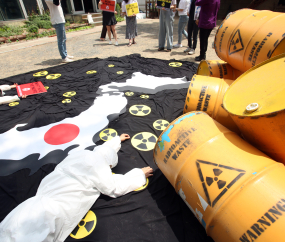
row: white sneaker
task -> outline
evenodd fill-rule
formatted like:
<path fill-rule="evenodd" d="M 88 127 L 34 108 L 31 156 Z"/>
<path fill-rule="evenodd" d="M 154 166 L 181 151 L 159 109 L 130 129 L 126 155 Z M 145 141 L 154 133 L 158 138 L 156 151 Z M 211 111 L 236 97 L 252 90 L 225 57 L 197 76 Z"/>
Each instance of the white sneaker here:
<path fill-rule="evenodd" d="M 110 45 L 112 45 L 112 41 L 110 39 L 109 44 Z"/>
<path fill-rule="evenodd" d="M 189 52 L 191 49 L 189 46 L 188 48 L 184 50 L 185 53 Z"/>
<path fill-rule="evenodd" d="M 195 54 L 195 50 L 193 49 L 191 49 L 188 53 L 188 55 L 192 55 Z"/>
<path fill-rule="evenodd" d="M 64 63 L 73 62 L 73 60 L 68 58 L 67 56 L 65 59 L 62 59 L 63 64 Z"/>
<path fill-rule="evenodd" d="M 178 48 L 183 47 L 182 44 L 177 44 L 173 45 L 174 48 Z"/>
<path fill-rule="evenodd" d="M 115 46 L 118 46 L 118 41 L 116 41 L 115 44 Z"/>
<path fill-rule="evenodd" d="M 74 56 L 67 55 L 67 58 L 72 59 L 74 59 Z"/>

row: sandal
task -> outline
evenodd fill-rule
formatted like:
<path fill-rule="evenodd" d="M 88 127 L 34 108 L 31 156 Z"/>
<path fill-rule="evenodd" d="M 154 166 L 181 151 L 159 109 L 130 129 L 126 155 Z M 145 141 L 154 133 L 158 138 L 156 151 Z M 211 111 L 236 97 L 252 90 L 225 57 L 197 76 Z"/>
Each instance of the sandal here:
<path fill-rule="evenodd" d="M 158 51 L 160 51 L 164 50 L 164 48 L 158 48 Z"/>
<path fill-rule="evenodd" d="M 132 44 L 130 41 L 129 44 L 127 45 L 129 48 Z"/>
<path fill-rule="evenodd" d="M 137 42 L 133 41 L 132 44 L 137 44 Z"/>
<path fill-rule="evenodd" d="M 167 49 L 166 52 L 171 52 L 171 49 Z"/>

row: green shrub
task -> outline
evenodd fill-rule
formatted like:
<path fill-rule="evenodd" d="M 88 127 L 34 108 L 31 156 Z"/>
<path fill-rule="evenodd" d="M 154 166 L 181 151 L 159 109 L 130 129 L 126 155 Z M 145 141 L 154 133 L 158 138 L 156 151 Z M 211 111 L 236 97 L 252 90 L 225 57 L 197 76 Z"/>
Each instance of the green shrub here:
<path fill-rule="evenodd" d="M 28 27 L 27 30 L 29 33 L 38 33 L 39 29 L 36 25 L 32 25 Z"/>
<path fill-rule="evenodd" d="M 8 26 L 2 26 L 0 29 L 0 37 L 7 37 L 17 35 L 21 35 L 23 32 L 23 27 L 19 26 L 10 25 Z"/>

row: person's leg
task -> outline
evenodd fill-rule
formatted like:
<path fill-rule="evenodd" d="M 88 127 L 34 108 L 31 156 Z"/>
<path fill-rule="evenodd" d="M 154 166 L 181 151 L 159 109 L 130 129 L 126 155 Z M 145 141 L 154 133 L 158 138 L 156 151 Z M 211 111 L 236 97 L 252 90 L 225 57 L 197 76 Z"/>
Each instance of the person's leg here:
<path fill-rule="evenodd" d="M 160 50 L 164 49 L 165 43 L 165 37 L 166 33 L 165 28 L 165 12 L 166 12 L 165 10 L 161 10 L 160 12 L 159 21 L 159 49 Z"/>
<path fill-rule="evenodd" d="M 109 40 L 109 44 L 112 44 L 111 39 L 111 26 L 106 26 L 108 34 Z"/>
<path fill-rule="evenodd" d="M 105 40 L 107 31 L 107 27 L 104 25 L 103 25 L 101 33 L 101 37 L 100 38 L 101 40 Z"/>
<path fill-rule="evenodd" d="M 113 25 L 111 26 L 112 32 L 116 42 L 115 45 L 118 45 L 117 39 L 116 26 L 117 25 Z"/>
<path fill-rule="evenodd" d="M 183 51 L 185 52 L 189 52 L 192 48 L 192 40 L 193 24 L 193 19 L 192 21 L 189 17 L 187 30 L 188 32 L 188 48 Z"/>
<path fill-rule="evenodd" d="M 188 21 L 188 17 L 189 18 L 187 15 L 183 15 L 182 18 L 182 33 L 188 40 L 188 33 L 185 29 L 186 25 Z"/>
<path fill-rule="evenodd" d="M 183 29 L 182 26 L 183 28 L 182 16 L 179 17 L 178 28 L 178 45 L 181 44 L 182 40 L 182 33 Z"/>
<path fill-rule="evenodd" d="M 205 35 L 205 55 L 208 47 L 208 39 L 212 30 L 213 29 L 207 29 Z"/>
<path fill-rule="evenodd" d="M 63 60 L 64 59 L 67 57 L 66 44 L 65 26 L 65 24 L 63 23 L 61 24 L 57 24 L 53 25 L 56 31 L 58 43 L 58 49 L 60 54 Z"/>
<path fill-rule="evenodd" d="M 197 44 L 197 38 L 199 29 L 197 24 L 194 22 L 193 23 L 193 48 L 195 51 Z"/>
<path fill-rule="evenodd" d="M 171 51 L 171 50 L 173 46 L 173 29 L 174 17 L 174 13 L 171 11 L 165 11 L 167 12 L 166 16 L 165 20 L 166 18 L 165 24 L 166 22 L 166 32 L 167 46 L 167 50 L 170 51 Z"/>

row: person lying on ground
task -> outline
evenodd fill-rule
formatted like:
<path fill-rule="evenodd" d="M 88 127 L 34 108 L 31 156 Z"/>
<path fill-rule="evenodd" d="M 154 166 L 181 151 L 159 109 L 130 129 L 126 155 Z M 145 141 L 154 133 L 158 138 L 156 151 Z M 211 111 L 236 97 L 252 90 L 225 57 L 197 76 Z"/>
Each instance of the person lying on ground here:
<path fill-rule="evenodd" d="M 61 242 L 65 240 L 89 210 L 98 198 L 101 193 L 114 198 L 118 197 L 133 191 L 142 186 L 146 183 L 146 178 L 152 176 L 153 169 L 149 167 L 145 167 L 141 169 L 135 168 L 123 175 L 113 174 L 111 168 L 114 168 L 118 162 L 118 157 L 117 153 L 121 146 L 121 142 L 131 137 L 127 134 L 122 134 L 121 137 L 117 136 L 101 145 L 95 147 L 93 151 L 85 150 L 73 153 L 67 156 L 61 163 L 56 166 L 55 170 L 45 177 L 41 182 L 35 196 L 30 198 L 19 205 L 7 215 L 0 225 L 0 234 L 1 242 L 15 241 L 20 242 L 37 242 L 41 241 L 50 242 Z"/>
<path fill-rule="evenodd" d="M 16 88 L 17 84 L 18 83 L 14 83 L 14 85 L 0 85 L 0 105 L 3 104 L 9 103 L 17 101 L 20 101 L 20 99 L 17 95 L 11 96 L 3 96 L 5 95 L 4 91 L 7 91 L 13 89 L 11 88 Z M 28 96 L 24 95 L 20 98 L 25 98 Z"/>

